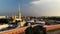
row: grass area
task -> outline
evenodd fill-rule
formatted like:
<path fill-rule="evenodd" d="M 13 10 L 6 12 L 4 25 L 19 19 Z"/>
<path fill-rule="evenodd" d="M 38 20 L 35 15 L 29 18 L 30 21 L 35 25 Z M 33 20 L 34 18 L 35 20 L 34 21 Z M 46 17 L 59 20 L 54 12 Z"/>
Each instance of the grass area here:
<path fill-rule="evenodd" d="M 52 32 L 60 30 L 60 28 L 56 29 L 47 31 L 48 32 Z"/>

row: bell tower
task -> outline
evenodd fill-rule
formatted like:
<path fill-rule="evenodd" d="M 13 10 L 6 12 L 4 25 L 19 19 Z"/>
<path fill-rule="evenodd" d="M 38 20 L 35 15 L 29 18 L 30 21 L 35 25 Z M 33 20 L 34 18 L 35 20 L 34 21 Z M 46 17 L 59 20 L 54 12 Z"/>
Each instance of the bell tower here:
<path fill-rule="evenodd" d="M 21 16 L 22 18 L 20 8 L 20 0 L 19 0 L 18 5 L 18 21 L 21 21 L 18 23 L 18 27 L 20 27 L 24 26 L 26 22 L 24 21 L 22 21 Z"/>
<path fill-rule="evenodd" d="M 20 3 L 18 3 L 18 19 L 21 20 L 22 20 L 21 17 L 20 7 Z"/>

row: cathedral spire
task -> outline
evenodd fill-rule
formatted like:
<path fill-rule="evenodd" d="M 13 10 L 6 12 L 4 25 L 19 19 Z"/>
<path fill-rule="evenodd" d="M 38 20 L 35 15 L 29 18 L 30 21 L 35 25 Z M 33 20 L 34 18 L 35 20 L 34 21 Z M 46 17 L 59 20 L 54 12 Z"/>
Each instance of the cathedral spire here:
<path fill-rule="evenodd" d="M 18 2 L 18 19 L 22 20 L 21 19 L 21 15 L 20 8 L 20 2 Z"/>

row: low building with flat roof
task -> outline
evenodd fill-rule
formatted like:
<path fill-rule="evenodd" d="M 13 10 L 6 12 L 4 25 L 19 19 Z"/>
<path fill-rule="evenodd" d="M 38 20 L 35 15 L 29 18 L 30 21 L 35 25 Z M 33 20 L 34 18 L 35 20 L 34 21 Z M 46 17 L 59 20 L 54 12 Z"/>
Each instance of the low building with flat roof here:
<path fill-rule="evenodd" d="M 6 16 L 0 16 L 0 18 L 6 18 Z"/>

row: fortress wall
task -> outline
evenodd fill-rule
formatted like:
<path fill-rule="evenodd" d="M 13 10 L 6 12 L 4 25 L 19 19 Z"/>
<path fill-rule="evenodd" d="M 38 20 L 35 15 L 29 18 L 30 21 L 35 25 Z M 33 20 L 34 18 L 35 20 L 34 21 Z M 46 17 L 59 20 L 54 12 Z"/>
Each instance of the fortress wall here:
<path fill-rule="evenodd" d="M 46 27 L 46 31 L 56 29 L 60 28 L 60 24 L 56 24 L 58 25 L 50 25 Z"/>
<path fill-rule="evenodd" d="M 9 30 L 1 32 L 0 33 L 1 34 L 25 34 L 25 30 L 30 26 L 25 26 L 27 27 L 16 28 L 18 29 Z M 37 23 L 36 25 L 32 25 L 32 27 L 34 27 L 38 25 Z"/>
<path fill-rule="evenodd" d="M 23 28 L 19 28 L 11 30 L 0 32 L 0 34 L 23 34 L 25 31 L 27 27 L 21 27 Z"/>

